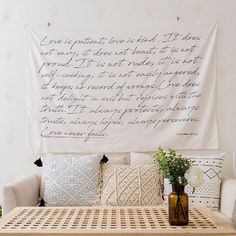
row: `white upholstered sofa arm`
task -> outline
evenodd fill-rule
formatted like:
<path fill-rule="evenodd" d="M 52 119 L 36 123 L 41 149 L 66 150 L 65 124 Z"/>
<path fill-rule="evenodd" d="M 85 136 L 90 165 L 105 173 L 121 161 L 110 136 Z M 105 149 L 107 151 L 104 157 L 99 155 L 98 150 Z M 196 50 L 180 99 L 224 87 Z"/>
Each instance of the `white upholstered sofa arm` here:
<path fill-rule="evenodd" d="M 19 181 L 11 183 L 3 187 L 3 204 L 2 202 L 3 210 L 3 214 L 6 214 L 10 211 L 16 207 L 21 206 L 36 206 L 38 202 L 40 189 L 40 185 L 41 179 L 40 181 L 40 176 L 35 174 L 35 175 L 30 176 L 23 179 Z"/>
<path fill-rule="evenodd" d="M 221 192 L 221 213 L 222 213 L 226 216 L 232 219 L 232 216 L 236 202 L 236 179 L 228 178 L 224 179 L 223 179 L 222 183 Z"/>

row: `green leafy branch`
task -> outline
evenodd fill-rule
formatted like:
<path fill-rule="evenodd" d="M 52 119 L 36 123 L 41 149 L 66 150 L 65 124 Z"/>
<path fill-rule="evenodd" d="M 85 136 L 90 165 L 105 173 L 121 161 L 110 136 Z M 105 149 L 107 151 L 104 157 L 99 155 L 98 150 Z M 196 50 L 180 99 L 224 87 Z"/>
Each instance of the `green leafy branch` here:
<path fill-rule="evenodd" d="M 191 160 L 184 158 L 181 154 L 177 154 L 175 150 L 169 148 L 166 152 L 162 147 L 159 147 L 158 152 L 154 154 L 155 162 L 159 167 L 159 168 L 163 174 L 167 179 L 169 179 L 170 184 L 173 184 L 178 183 L 184 186 L 188 184 L 187 180 L 184 176 L 186 171 L 190 168 L 192 164 Z"/>

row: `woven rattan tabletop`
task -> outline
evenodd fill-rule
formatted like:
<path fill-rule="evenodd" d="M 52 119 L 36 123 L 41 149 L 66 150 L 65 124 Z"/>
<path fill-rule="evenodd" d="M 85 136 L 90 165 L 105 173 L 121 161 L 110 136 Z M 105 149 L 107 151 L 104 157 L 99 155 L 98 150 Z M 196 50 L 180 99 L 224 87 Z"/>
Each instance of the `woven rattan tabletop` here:
<path fill-rule="evenodd" d="M 210 210 L 203 208 L 190 208 L 189 215 L 190 221 L 188 226 L 169 226 L 167 210 L 165 207 L 39 207 L 25 207 L 23 208 L 16 208 L 2 219 L 0 223 L 0 235 L 47 235 L 87 235 L 130 235 L 186 235 L 236 235 L 236 232 L 226 224 L 215 216 Z"/>

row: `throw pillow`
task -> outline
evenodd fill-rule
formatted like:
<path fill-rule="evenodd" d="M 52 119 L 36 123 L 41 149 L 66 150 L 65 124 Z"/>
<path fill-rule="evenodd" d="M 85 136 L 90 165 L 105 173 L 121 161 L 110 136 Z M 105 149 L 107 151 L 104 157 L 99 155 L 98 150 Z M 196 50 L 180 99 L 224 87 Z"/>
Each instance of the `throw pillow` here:
<path fill-rule="evenodd" d="M 95 155 L 80 157 L 47 157 L 43 158 L 43 178 L 45 182 L 45 190 L 43 198 L 46 206 L 91 206 L 97 204 L 97 195 L 99 191 L 100 165 L 103 155 L 97 154 L 99 155 Z"/>
<path fill-rule="evenodd" d="M 103 180 L 103 184 L 101 196 L 101 205 L 116 206 L 154 206 L 158 205 L 162 203 L 161 178 L 159 170 L 156 165 L 142 165 L 138 166 L 122 165 L 117 165 L 107 164 L 103 170 L 102 176 Z"/>
<path fill-rule="evenodd" d="M 150 155 L 146 153 L 131 152 L 130 155 L 130 164 L 133 165 L 138 165 L 149 164 L 153 164 L 154 162 L 154 158 Z"/>
<path fill-rule="evenodd" d="M 117 155 L 113 154 L 106 154 L 106 156 L 107 156 L 109 160 L 109 164 L 115 164 L 128 165 L 129 163 L 129 156 L 128 156 L 124 154 L 122 155 L 123 154 L 118 155 L 120 154 Z"/>
<path fill-rule="evenodd" d="M 219 209 L 220 197 L 220 192 L 222 173 L 222 167 L 224 155 L 222 152 L 222 154 L 208 155 L 183 155 L 188 158 L 194 161 L 192 165 L 201 168 L 204 173 L 204 178 L 205 182 L 200 186 L 196 188 L 194 193 L 192 193 L 192 188 L 189 184 L 185 187 L 185 191 L 189 197 L 189 205 L 202 205 L 207 207 L 213 210 Z M 168 196 L 171 191 L 171 186 L 166 178 L 164 181 L 164 195 L 165 201 L 168 201 Z"/>

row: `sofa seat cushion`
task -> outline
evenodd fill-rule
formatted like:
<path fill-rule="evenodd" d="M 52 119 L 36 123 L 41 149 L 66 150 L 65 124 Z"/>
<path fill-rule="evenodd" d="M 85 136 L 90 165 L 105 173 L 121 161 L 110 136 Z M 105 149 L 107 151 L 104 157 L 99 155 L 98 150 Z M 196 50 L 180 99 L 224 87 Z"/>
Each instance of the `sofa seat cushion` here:
<path fill-rule="evenodd" d="M 215 215 L 222 220 L 227 224 L 231 226 L 232 227 L 233 227 L 233 223 L 231 218 L 228 217 L 219 211 L 214 211 L 214 215 Z"/>

